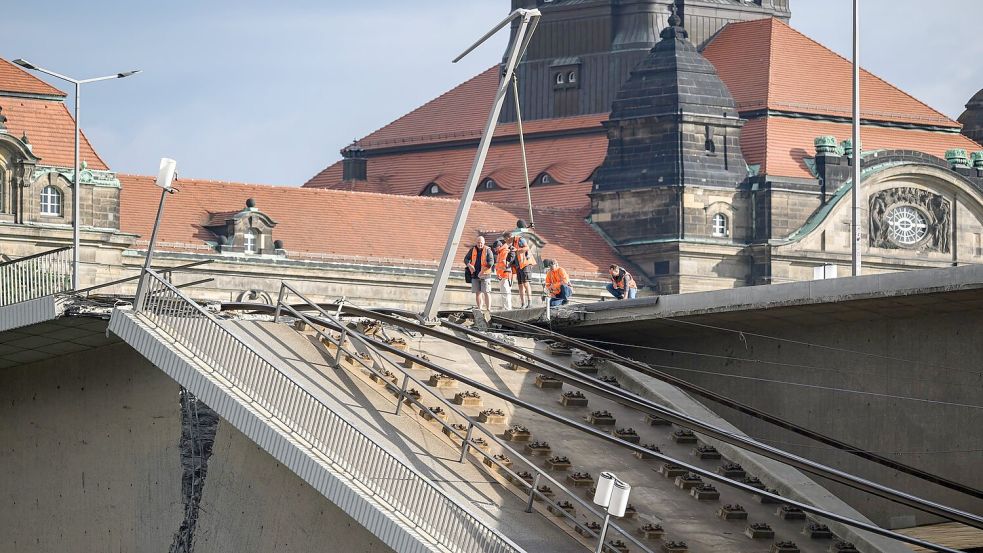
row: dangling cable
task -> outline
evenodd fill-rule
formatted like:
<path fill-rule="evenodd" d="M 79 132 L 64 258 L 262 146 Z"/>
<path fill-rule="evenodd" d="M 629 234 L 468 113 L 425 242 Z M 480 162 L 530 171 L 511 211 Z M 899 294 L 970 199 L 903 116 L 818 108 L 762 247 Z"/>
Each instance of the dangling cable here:
<path fill-rule="evenodd" d="M 523 132 L 517 80 L 517 75 L 513 73 L 513 90 L 516 118 L 517 118 L 518 132 L 524 172 L 525 185 L 527 196 L 528 207 L 530 228 L 535 228 L 533 208 L 531 197 L 529 174 Z"/>

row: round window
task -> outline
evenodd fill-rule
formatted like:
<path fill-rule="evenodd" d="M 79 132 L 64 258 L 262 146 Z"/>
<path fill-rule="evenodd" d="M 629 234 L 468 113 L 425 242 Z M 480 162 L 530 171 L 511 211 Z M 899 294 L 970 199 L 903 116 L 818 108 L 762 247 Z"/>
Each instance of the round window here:
<path fill-rule="evenodd" d="M 887 214 L 886 221 L 888 225 L 888 236 L 894 243 L 904 246 L 916 245 L 926 237 L 928 230 L 928 225 L 924 214 L 914 207 L 908 206 L 900 206 L 893 209 Z"/>

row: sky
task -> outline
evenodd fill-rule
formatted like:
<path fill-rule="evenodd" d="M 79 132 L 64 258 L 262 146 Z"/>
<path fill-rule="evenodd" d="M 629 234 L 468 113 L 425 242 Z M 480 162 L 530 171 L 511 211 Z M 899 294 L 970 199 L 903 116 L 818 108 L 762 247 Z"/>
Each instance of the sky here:
<path fill-rule="evenodd" d="M 508 38 L 505 30 L 456 65 L 450 60 L 508 14 L 510 0 L 279 0 L 171 0 L 167 2 L 100 0 L 31 0 L 4 5 L 4 35 L 0 55 L 7 59 L 23 58 L 47 69 L 81 79 L 141 68 L 141 75 L 82 86 L 82 127 L 112 170 L 154 175 L 160 157 L 173 157 L 183 177 L 298 186 L 340 157 L 339 149 L 499 62 Z M 861 0 L 861 62 L 865 68 L 955 119 L 969 99 L 983 84 L 983 39 L 977 16 L 980 0 Z M 851 45 L 851 0 L 791 0 L 793 27 L 849 58 Z M 66 83 L 46 78 L 58 88 L 70 92 Z"/>

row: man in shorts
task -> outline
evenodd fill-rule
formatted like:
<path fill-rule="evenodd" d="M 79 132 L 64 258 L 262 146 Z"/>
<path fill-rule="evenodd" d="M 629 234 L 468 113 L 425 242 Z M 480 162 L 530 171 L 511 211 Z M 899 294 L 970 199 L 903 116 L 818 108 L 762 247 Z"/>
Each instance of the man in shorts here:
<path fill-rule="evenodd" d="M 532 297 L 530 278 L 530 272 L 532 267 L 535 263 L 530 253 L 530 249 L 527 241 L 518 234 L 514 236 L 508 232 L 503 234 L 503 239 L 515 255 L 512 267 L 512 272 L 515 276 L 519 291 L 520 309 L 531 308 L 533 295 Z M 520 219 L 517 223 L 518 228 L 526 228 L 526 223 Z"/>
<path fill-rule="evenodd" d="M 476 306 L 480 309 L 490 311 L 490 286 L 489 282 L 492 276 L 492 270 L 494 266 L 494 256 L 491 248 L 487 246 L 483 236 L 478 236 L 474 246 L 469 250 L 464 259 L 465 269 L 465 280 L 470 283 L 474 294 Z"/>

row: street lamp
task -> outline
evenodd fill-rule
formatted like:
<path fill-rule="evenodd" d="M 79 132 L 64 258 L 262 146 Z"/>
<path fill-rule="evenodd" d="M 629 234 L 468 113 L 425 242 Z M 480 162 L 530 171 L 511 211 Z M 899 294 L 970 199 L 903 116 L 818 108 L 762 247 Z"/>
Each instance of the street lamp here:
<path fill-rule="evenodd" d="M 79 149 L 80 139 L 79 122 L 80 86 L 86 83 L 127 77 L 140 72 L 140 70 L 134 70 L 122 72 L 107 76 L 79 80 L 42 68 L 23 59 L 14 59 L 14 63 L 26 69 L 40 72 L 71 83 L 75 85 L 74 104 L 74 116 L 75 124 L 74 147 L 73 198 L 73 240 L 72 285 L 73 290 L 79 289 L 80 243 L 79 233 L 80 227 Z"/>
<path fill-rule="evenodd" d="M 606 471 L 600 473 L 593 500 L 595 504 L 605 508 L 606 512 L 597 547 L 595 553 L 601 553 L 604 545 L 607 530 L 611 516 L 621 517 L 625 514 L 631 489 L 630 485 L 620 480 L 612 473 Z"/>

